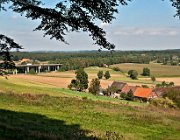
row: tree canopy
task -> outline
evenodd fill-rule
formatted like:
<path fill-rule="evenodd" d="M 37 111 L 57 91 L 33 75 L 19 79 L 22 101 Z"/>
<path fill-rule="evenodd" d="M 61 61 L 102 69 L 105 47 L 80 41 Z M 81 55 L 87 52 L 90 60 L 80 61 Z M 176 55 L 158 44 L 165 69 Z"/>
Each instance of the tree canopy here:
<path fill-rule="evenodd" d="M 2 75 L 6 74 L 6 70 L 8 69 L 12 69 L 15 68 L 15 65 L 13 61 L 12 60 L 12 56 L 9 51 L 12 49 L 16 48 L 17 49 L 21 49 L 22 47 L 18 44 L 14 42 L 14 40 L 8 37 L 1 34 L 0 35 L 0 59 L 4 60 L 1 62 L 0 63 L 0 75 Z"/>

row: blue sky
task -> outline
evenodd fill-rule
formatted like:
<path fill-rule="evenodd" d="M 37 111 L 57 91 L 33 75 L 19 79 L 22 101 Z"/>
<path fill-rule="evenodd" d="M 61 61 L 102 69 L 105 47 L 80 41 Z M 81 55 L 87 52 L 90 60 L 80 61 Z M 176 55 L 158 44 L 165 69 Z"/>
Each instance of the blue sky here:
<path fill-rule="evenodd" d="M 107 39 L 116 45 L 116 50 L 150 50 L 173 49 L 180 49 L 180 21 L 177 16 L 174 18 L 175 13 L 175 9 L 171 5 L 170 0 L 134 0 L 131 2 L 129 2 L 128 6 L 119 6 L 119 13 L 115 15 L 116 19 L 110 24 L 100 23 L 98 24 L 107 31 Z M 15 39 L 15 41 L 23 46 L 25 51 L 51 50 L 52 51 L 64 51 L 87 50 L 97 50 L 100 46 L 94 46 L 93 42 L 87 33 L 70 33 L 65 37 L 70 45 L 65 45 L 64 43 L 54 40 L 50 40 L 48 36 L 43 38 L 43 32 L 38 32 L 40 31 L 33 32 L 33 29 L 38 25 L 38 21 L 32 21 L 12 12 L 8 10 L 8 12 L 0 12 L 0 32 L 10 37 Z M 49 6 L 54 5 L 57 0 L 52 1 L 48 0 L 43 1 Z"/>

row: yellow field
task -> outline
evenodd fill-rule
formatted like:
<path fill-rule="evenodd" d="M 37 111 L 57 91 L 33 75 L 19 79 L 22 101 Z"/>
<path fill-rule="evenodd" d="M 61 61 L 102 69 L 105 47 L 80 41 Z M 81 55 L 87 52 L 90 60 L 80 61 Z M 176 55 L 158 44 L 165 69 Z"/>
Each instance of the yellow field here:
<path fill-rule="evenodd" d="M 155 63 L 147 64 L 140 64 L 128 63 L 124 63 L 122 64 L 118 64 L 110 66 L 113 67 L 119 67 L 122 71 L 126 73 L 130 70 L 135 70 L 140 74 L 142 74 L 143 68 L 147 67 L 148 68 L 150 69 L 151 73 L 151 75 L 153 75 L 157 77 L 180 77 L 180 66 L 172 66 L 159 64 Z"/>

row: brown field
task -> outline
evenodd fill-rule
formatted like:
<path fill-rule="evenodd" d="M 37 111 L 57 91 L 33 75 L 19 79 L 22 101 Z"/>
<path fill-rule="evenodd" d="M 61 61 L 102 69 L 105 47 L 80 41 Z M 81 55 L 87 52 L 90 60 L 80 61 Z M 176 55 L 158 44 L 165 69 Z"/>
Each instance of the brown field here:
<path fill-rule="evenodd" d="M 21 79 L 29 81 L 36 83 L 46 84 L 52 86 L 56 87 L 67 88 L 67 87 L 71 80 L 71 78 L 64 78 L 52 77 L 38 76 L 34 75 L 36 76 L 32 75 L 13 75 L 10 77 L 18 78 L 16 79 Z"/>
<path fill-rule="evenodd" d="M 178 78 L 158 78 L 155 80 L 160 81 L 173 82 L 176 84 L 174 85 L 179 85 L 180 87 L 180 77 L 176 77 Z"/>
<path fill-rule="evenodd" d="M 139 78 L 139 80 L 132 80 L 124 74 L 120 73 L 122 72 L 116 72 L 111 70 L 113 69 L 106 68 L 102 68 L 90 67 L 91 68 L 87 68 L 84 70 L 88 73 L 89 79 L 89 83 L 93 78 L 97 78 L 97 73 L 99 70 L 103 70 L 104 72 L 107 70 L 109 70 L 111 74 L 111 78 L 108 80 L 102 79 L 101 82 L 101 87 L 103 88 L 107 88 L 114 80 L 119 81 L 125 82 L 132 86 L 136 86 L 147 85 L 151 87 L 155 86 L 158 82 L 166 81 L 167 82 L 174 82 L 176 86 L 177 85 L 180 85 L 180 77 L 171 77 L 165 78 L 167 77 L 156 78 L 157 82 L 153 83 L 150 78 Z M 34 83 L 38 85 L 42 84 L 43 86 L 45 85 L 55 87 L 63 88 L 67 88 L 73 78 L 75 78 L 75 71 L 71 70 L 73 71 L 61 72 L 42 73 L 41 73 L 37 75 L 27 75 L 21 74 L 17 75 L 13 75 L 9 77 L 10 79 L 10 77 L 14 78 L 19 79 L 19 82 L 21 82 L 25 81 L 30 83 Z"/>

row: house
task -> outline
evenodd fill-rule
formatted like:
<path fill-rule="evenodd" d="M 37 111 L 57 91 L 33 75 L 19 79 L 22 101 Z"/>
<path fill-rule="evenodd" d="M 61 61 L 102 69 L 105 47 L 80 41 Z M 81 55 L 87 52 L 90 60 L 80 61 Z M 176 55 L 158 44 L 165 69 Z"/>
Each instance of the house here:
<path fill-rule="evenodd" d="M 156 88 L 153 90 L 153 94 L 154 92 L 157 96 L 158 97 L 163 97 L 163 95 L 164 95 L 166 91 L 171 90 L 180 91 L 180 86 L 175 86 L 173 87 L 166 87 Z"/>
<path fill-rule="evenodd" d="M 155 98 L 158 96 L 152 92 L 152 89 L 148 88 L 136 87 L 135 91 L 133 93 L 134 97 L 139 99 L 148 100 L 154 98 Z"/>
<path fill-rule="evenodd" d="M 121 91 L 123 93 L 129 93 L 127 92 L 132 91 L 134 93 L 137 87 L 133 86 L 124 86 Z"/>
<path fill-rule="evenodd" d="M 126 91 L 128 88 L 128 84 L 126 83 L 121 82 L 117 81 L 114 81 L 111 86 L 111 87 L 115 87 L 117 89 L 117 93 L 121 93 L 122 91 Z"/>

